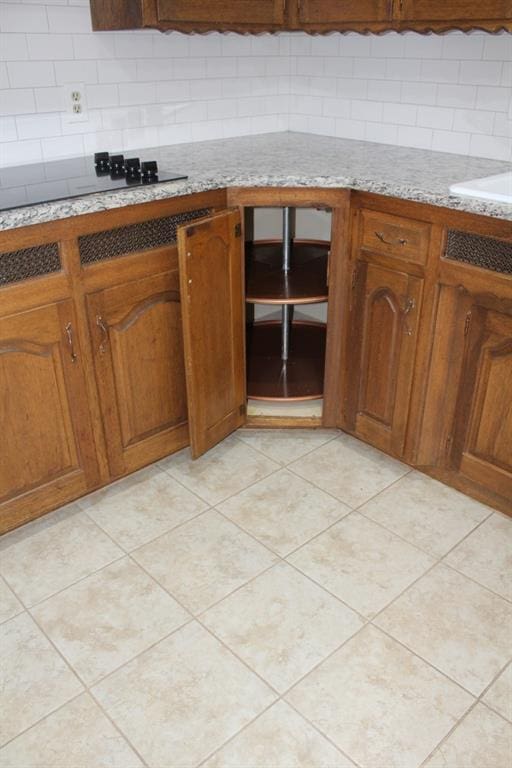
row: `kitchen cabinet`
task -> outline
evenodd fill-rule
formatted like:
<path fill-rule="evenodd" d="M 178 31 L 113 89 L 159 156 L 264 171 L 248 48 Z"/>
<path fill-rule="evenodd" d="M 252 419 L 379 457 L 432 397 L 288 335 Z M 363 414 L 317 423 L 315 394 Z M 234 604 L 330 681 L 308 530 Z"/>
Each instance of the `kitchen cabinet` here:
<path fill-rule="evenodd" d="M 512 381 L 512 302 L 500 301 L 488 295 L 469 297 L 469 307 L 466 312 L 464 324 L 465 338 L 464 354 L 456 403 L 449 461 L 450 467 L 466 478 L 488 488 L 504 498 L 512 501 L 512 401 L 506 383 Z M 468 299 L 462 299 L 467 306 Z"/>
<path fill-rule="evenodd" d="M 197 457 L 245 423 L 246 407 L 243 294 L 243 246 L 240 214 L 238 210 L 228 210 L 181 228 L 178 235 L 182 300 L 187 389 L 189 408 L 190 440 L 193 457 Z"/>
<path fill-rule="evenodd" d="M 87 310 L 101 410 L 105 429 L 108 458 L 112 477 L 122 476 L 164 456 L 188 444 L 187 411 L 178 268 L 127 282 L 122 282 L 87 295 Z"/>
<path fill-rule="evenodd" d="M 93 30 L 132 29 L 148 27 L 186 31 L 202 31 L 227 29 L 243 31 L 251 30 L 256 31 L 270 30 L 284 28 L 288 9 L 286 0 L 213 0 L 207 3 L 200 0 L 125 0 L 90 0 Z"/>
<path fill-rule="evenodd" d="M 379 32 L 390 29 L 410 29 L 422 32 L 455 29 L 469 30 L 475 27 L 492 31 L 503 29 L 512 30 L 512 0 L 490 0 L 484 4 L 476 0 L 368 0 L 269 0 L 212 0 L 208 3 L 196 0 L 90 0 L 93 30 L 153 28 L 189 32 L 202 32 L 214 30 L 229 30 L 243 32 L 298 30 L 317 32 L 336 30 L 344 31 Z"/>
<path fill-rule="evenodd" d="M 73 302 L 68 299 L 23 311 L 0 318 L 0 421 L 3 445 L 0 450 L 0 512 L 3 528 L 22 523 L 40 511 L 85 494 L 98 480 L 98 470 L 86 390 L 82 345 L 77 332 L 77 323 Z"/>
<path fill-rule="evenodd" d="M 464 25 L 472 21 L 482 22 L 482 25 L 493 20 L 512 20 L 512 0 L 488 0 L 484 3 L 480 0 L 399 0 L 398 7 L 398 15 L 401 22 L 421 23 L 428 22 L 459 22 Z"/>
<path fill-rule="evenodd" d="M 349 310 L 346 320 L 346 386 L 343 427 L 375 446 L 400 458 L 404 457 L 418 342 L 418 324 L 422 309 L 425 266 L 429 252 L 431 225 L 426 222 L 363 207 L 355 215 L 353 227 L 353 256 Z"/>
<path fill-rule="evenodd" d="M 284 21 L 286 4 L 283 0 L 239 0 L 211 0 L 207 4 L 202 0 L 156 0 L 156 16 L 160 23 L 220 24 L 229 24 L 235 22 L 242 25 L 282 25 Z"/>
<path fill-rule="evenodd" d="M 346 189 L 263 187 L 220 190 L 115 209 L 0 233 L 0 429 L 4 440 L 0 454 L 0 528 L 5 531 L 190 444 L 196 458 L 244 423 L 262 426 L 334 426 L 505 512 L 512 513 L 512 236 L 509 222 Z M 252 306 L 266 304 L 280 308 L 308 304 L 325 310 L 327 319 L 315 324 L 323 341 L 310 345 L 315 355 L 304 354 L 300 376 L 284 388 L 282 345 L 275 351 L 265 340 L 268 331 L 282 342 L 283 320 L 252 319 Z M 291 238 L 261 239 L 251 231 L 250 211 L 280 209 L 291 233 L 290 209 L 305 210 L 330 222 L 331 242 Z M 246 409 L 251 395 L 274 401 L 323 397 L 322 419 L 249 417 Z M 301 323 L 307 331 L 309 323 L 289 316 L 292 342 Z M 318 371 L 318 390 L 308 391 L 311 371 Z M 288 273 L 281 268 L 288 241 L 291 260 Z M 255 359 L 263 372 L 253 376 Z M 280 363 L 275 376 L 271 361 Z"/>
<path fill-rule="evenodd" d="M 421 310 L 422 280 L 399 270 L 391 269 L 359 259 L 354 267 L 353 284 L 354 295 L 350 320 L 350 353 L 348 371 L 351 391 L 347 413 L 347 425 L 352 432 L 378 448 L 399 457 L 403 456 L 416 354 L 418 316 Z"/>
<path fill-rule="evenodd" d="M 342 28 L 346 25 L 357 24 L 366 24 L 370 22 L 392 22 L 392 15 L 393 3 L 389 0 L 299 0 L 297 16 L 298 25 L 309 28 L 319 25 L 332 25 L 333 29 L 338 26 Z"/>

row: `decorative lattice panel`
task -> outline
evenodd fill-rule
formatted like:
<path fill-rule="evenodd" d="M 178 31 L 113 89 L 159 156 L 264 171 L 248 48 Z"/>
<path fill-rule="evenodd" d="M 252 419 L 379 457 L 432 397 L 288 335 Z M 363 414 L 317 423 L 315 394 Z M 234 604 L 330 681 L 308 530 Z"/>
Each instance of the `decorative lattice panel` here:
<path fill-rule="evenodd" d="M 195 211 L 185 212 L 161 218 L 108 230 L 79 237 L 80 258 L 82 265 L 118 257 L 129 253 L 152 249 L 175 243 L 177 227 L 209 214 L 209 208 Z"/>
<path fill-rule="evenodd" d="M 0 253 L 0 285 L 4 285 L 17 282 L 60 271 L 61 267 L 58 245 L 57 243 L 44 244 L 8 252 Z"/>
<path fill-rule="evenodd" d="M 462 262 L 504 274 L 512 274 L 512 243 L 488 237 L 449 229 L 446 246 L 445 257 L 452 260 Z"/>

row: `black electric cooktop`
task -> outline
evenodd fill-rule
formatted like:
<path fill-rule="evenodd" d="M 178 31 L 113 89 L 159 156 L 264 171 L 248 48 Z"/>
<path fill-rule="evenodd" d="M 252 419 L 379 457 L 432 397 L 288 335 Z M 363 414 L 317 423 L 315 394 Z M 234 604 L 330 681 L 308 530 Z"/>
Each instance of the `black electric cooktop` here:
<path fill-rule="evenodd" d="M 101 152 L 91 156 L 67 159 L 34 164 L 0 168 L 0 211 L 22 206 L 70 198 L 107 191 L 119 191 L 145 186 L 156 183 L 180 180 L 188 178 L 185 174 L 169 171 L 162 162 L 152 159 L 141 159 L 138 152 L 116 153 Z M 151 151 L 153 158 L 155 153 Z"/>

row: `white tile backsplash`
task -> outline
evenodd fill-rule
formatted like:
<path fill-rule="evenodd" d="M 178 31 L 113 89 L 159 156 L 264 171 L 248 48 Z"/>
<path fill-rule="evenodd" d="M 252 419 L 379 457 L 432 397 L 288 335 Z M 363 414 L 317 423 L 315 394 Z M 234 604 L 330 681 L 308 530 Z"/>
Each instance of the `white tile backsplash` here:
<path fill-rule="evenodd" d="M 252 36 L 213 33 L 205 35 L 162 34 L 154 31 L 92 33 L 87 0 L 0 0 L 0 166 L 104 150 L 124 150 L 164 143 L 177 143 L 272 131 L 294 130 L 512 160 L 512 121 L 509 113 L 512 91 L 512 35 L 484 33 L 433 35 L 387 33 L 381 36 L 346 34 L 309 36 L 302 33 Z M 84 118 L 76 121 L 71 114 L 70 90 L 83 89 Z"/>

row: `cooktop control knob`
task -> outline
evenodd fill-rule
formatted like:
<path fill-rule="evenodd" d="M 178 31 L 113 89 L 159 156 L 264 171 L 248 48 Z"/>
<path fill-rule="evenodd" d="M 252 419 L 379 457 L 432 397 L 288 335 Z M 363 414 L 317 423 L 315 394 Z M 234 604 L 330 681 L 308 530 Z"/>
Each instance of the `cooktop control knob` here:
<path fill-rule="evenodd" d="M 155 180 L 158 176 L 158 169 L 156 161 L 143 161 L 141 168 L 143 179 L 147 181 L 151 180 Z"/>
<path fill-rule="evenodd" d="M 94 161 L 97 175 L 108 174 L 110 169 L 110 157 L 108 152 L 98 152 L 94 154 Z"/>
<path fill-rule="evenodd" d="M 140 176 L 140 158 L 129 158 L 125 160 L 124 166 L 125 170 L 127 176 Z"/>
<path fill-rule="evenodd" d="M 124 175 L 124 156 L 120 154 L 118 155 L 114 155 L 110 156 L 110 170 L 111 174 L 116 175 Z"/>

